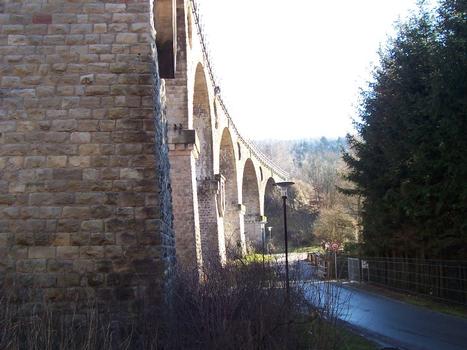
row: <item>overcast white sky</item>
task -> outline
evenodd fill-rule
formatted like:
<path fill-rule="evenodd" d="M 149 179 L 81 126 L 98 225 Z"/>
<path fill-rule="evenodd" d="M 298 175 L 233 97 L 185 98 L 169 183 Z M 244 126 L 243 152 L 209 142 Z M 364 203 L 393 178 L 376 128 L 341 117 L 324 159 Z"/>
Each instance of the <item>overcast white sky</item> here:
<path fill-rule="evenodd" d="M 417 0 L 200 0 L 201 8 L 215 72 L 219 79 L 222 95 L 233 118 L 244 136 L 254 139 L 289 139 L 343 136 L 352 129 L 351 119 L 355 116 L 359 87 L 363 87 L 370 78 L 372 64 L 377 62 L 377 52 L 381 43 L 385 43 L 388 34 L 393 34 L 393 23 L 400 17 L 404 18 L 415 5 Z"/>

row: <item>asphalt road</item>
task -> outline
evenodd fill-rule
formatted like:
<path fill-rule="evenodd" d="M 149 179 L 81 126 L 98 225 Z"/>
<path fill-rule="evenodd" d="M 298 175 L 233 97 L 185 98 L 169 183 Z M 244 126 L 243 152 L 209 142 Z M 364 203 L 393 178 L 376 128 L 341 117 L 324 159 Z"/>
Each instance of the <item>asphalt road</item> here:
<path fill-rule="evenodd" d="M 349 287 L 340 286 L 341 298 L 349 300 L 348 307 L 348 314 L 343 317 L 344 321 L 363 330 L 380 339 L 403 349 L 416 350 L 467 350 L 467 319 L 443 314 L 378 295 Z"/>
<path fill-rule="evenodd" d="M 368 337 L 384 345 L 406 350 L 467 350 L 467 319 L 443 314 L 409 304 L 383 296 L 353 288 L 346 284 L 310 282 L 310 288 L 309 292 L 310 298 L 314 298 L 317 293 L 321 295 L 316 303 L 335 302 L 338 306 L 338 317 L 342 320 Z M 302 261 L 294 263 L 302 270 L 310 270 L 308 263 Z"/>

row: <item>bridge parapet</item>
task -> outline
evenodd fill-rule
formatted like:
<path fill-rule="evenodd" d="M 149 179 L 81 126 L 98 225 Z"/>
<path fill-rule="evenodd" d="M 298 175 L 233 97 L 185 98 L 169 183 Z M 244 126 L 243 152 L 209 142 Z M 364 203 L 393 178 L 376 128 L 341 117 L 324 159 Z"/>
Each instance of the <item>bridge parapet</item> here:
<path fill-rule="evenodd" d="M 289 178 L 289 174 L 274 162 L 261 151 L 259 149 L 253 142 L 243 137 L 239 131 L 226 106 L 220 93 L 220 88 L 217 83 L 209 53 L 207 42 L 202 23 L 199 8 L 199 2 L 196 0 L 188 0 L 191 4 L 191 8 L 194 21 L 199 38 L 203 57 L 208 76 L 211 84 L 215 92 L 216 98 L 224 113 L 228 120 L 229 125 L 229 129 L 235 133 L 237 138 L 263 166 L 282 179 L 286 179 Z"/>

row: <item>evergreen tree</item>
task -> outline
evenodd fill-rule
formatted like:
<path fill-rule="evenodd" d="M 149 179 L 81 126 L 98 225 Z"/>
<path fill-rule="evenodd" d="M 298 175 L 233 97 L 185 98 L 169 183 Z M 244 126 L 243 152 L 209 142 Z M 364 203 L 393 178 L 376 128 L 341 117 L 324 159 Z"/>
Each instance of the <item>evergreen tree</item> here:
<path fill-rule="evenodd" d="M 361 123 L 357 125 L 358 136 L 349 138 L 351 150 L 342 156 L 350 169 L 349 178 L 357 187 L 347 193 L 360 195 L 364 198 L 362 215 L 364 240 L 367 253 L 372 255 L 424 257 L 466 257 L 466 243 L 467 159 L 465 154 L 467 137 L 466 112 L 466 0 L 444 0 L 436 17 L 421 7 L 419 13 L 406 23 L 399 24 L 398 33 L 380 56 L 380 67 L 374 72 L 374 80 L 363 94 L 363 100 L 360 111 Z"/>

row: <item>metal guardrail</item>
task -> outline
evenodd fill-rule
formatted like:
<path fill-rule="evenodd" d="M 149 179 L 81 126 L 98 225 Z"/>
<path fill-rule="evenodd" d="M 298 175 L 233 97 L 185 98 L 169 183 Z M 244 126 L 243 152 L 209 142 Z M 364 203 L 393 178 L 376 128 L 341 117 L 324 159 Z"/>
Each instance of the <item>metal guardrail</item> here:
<path fill-rule="evenodd" d="M 234 130 L 238 138 L 251 153 L 267 168 L 272 172 L 284 179 L 288 179 L 289 174 L 265 155 L 252 141 L 244 138 L 240 133 L 228 111 L 228 109 L 219 93 L 217 97 L 219 103 L 229 122 L 229 126 Z M 195 25 L 198 33 L 205 63 L 212 86 L 215 91 L 218 86 L 216 80 L 209 55 L 205 36 L 200 17 L 198 0 L 189 0 L 190 2 Z"/>

